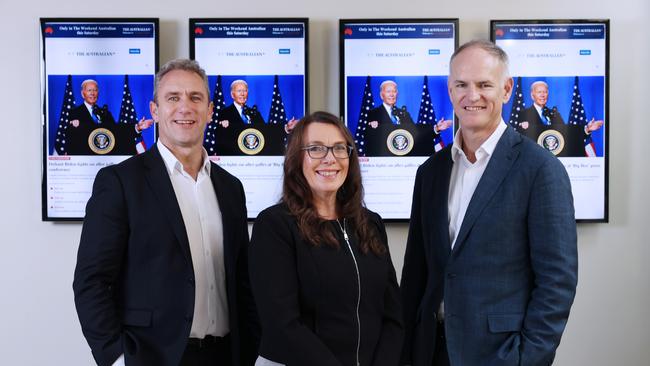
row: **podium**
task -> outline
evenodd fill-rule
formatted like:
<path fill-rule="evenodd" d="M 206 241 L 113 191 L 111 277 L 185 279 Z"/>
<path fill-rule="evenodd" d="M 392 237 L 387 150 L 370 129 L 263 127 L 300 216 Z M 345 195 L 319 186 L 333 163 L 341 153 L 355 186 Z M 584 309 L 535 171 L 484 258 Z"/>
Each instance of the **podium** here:
<path fill-rule="evenodd" d="M 434 152 L 434 136 L 433 125 L 406 123 L 397 125 L 389 123 L 380 123 L 376 129 L 368 125 L 366 129 L 365 138 L 365 145 L 366 156 L 431 156 Z"/>
<path fill-rule="evenodd" d="M 134 124 L 127 124 L 103 123 L 101 124 L 81 124 L 77 127 L 70 125 L 66 131 L 66 151 L 68 155 L 132 155 L 136 154 L 135 141 L 136 133 Z"/>
<path fill-rule="evenodd" d="M 524 135 L 530 138 L 538 144 L 558 157 L 585 157 L 584 142 L 585 135 L 584 130 L 584 126 L 577 125 L 561 124 L 557 123 L 551 125 L 531 124 L 528 129 L 519 131 Z"/>
<path fill-rule="evenodd" d="M 242 124 L 236 125 L 230 125 L 228 128 L 218 127 L 216 131 L 216 139 L 215 146 L 217 155 L 228 156 L 265 155 L 264 156 L 284 155 L 284 141 L 286 134 L 284 130 L 284 125 L 278 124 L 268 124 L 259 123 L 247 125 Z"/>

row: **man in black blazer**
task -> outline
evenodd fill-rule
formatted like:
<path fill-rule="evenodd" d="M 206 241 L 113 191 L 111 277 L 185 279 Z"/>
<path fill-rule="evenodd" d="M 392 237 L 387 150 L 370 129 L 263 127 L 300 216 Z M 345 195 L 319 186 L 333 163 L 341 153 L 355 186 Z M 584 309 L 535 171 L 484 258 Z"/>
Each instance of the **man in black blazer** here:
<path fill-rule="evenodd" d="M 219 155 L 243 155 L 239 147 L 238 138 L 242 131 L 248 128 L 254 128 L 260 130 L 266 126 L 264 119 L 256 106 L 251 107 L 246 104 L 248 100 L 248 84 L 243 80 L 239 79 L 232 82 L 230 87 L 233 103 L 223 109 L 218 115 L 218 121 L 216 135 L 216 153 Z"/>
<path fill-rule="evenodd" d="M 250 290 L 247 266 L 248 231 L 244 192 L 240 181 L 209 160 L 202 146 L 203 134 L 213 108 L 208 96 L 207 76 L 194 60 L 172 60 L 162 67 L 155 78 L 154 100 L 150 105 L 151 114 L 159 125 L 159 141 L 146 152 L 99 171 L 86 209 L 73 285 L 77 310 L 83 331 L 98 365 L 252 365 L 256 356 L 259 331 L 255 307 Z"/>
<path fill-rule="evenodd" d="M 410 224 L 401 283 L 406 332 L 402 363 L 415 366 L 480 365 L 506 366 L 510 365 L 545 366 L 552 363 L 569 315 L 577 285 L 577 236 L 570 180 L 562 163 L 551 154 L 507 126 L 501 117 L 502 107 L 510 97 L 513 85 L 507 69 L 507 56 L 504 51 L 488 41 L 472 41 L 460 47 L 450 58 L 449 94 L 460 125 L 453 142 L 419 166 L 415 182 Z"/>
<path fill-rule="evenodd" d="M 66 130 L 65 143 L 66 155 L 131 155 L 136 154 L 136 137 L 145 129 L 149 128 L 153 121 L 143 118 L 136 124 L 116 124 L 113 116 L 106 105 L 100 107 L 97 103 L 99 95 L 99 88 L 96 80 L 88 79 L 81 83 L 81 92 L 84 102 L 70 111 L 69 118 L 70 125 Z M 97 129 L 103 129 L 109 132 L 103 131 Z"/>
<path fill-rule="evenodd" d="M 383 104 L 370 110 L 368 116 L 369 126 L 374 129 L 383 124 L 391 124 L 395 125 L 410 124 L 414 123 L 409 112 L 404 108 L 398 108 L 396 104 L 398 93 L 397 84 L 391 80 L 385 80 L 380 85 L 380 97 Z"/>

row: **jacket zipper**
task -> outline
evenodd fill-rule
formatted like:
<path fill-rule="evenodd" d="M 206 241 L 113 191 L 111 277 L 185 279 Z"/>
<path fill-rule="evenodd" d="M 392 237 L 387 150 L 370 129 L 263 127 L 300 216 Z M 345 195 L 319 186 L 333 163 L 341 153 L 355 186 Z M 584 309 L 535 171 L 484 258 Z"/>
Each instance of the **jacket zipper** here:
<path fill-rule="evenodd" d="M 358 293 L 356 306 L 356 310 L 357 330 L 358 330 L 357 335 L 356 360 L 356 365 L 360 366 L 359 357 L 360 346 L 361 330 L 360 318 L 359 311 L 361 295 L 361 286 L 359 270 L 357 261 L 352 249 L 346 229 L 346 221 L 344 217 L 343 222 L 343 226 L 341 226 L 340 221 L 336 220 L 338 225 L 342 232 L 348 249 L 350 253 L 354 263 L 357 280 Z"/>

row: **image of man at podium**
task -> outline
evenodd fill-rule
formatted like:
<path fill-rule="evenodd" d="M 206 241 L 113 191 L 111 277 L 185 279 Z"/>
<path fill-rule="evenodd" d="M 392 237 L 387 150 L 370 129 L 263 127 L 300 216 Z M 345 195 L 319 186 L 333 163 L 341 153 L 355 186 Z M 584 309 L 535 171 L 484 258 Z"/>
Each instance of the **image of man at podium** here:
<path fill-rule="evenodd" d="M 136 146 L 136 139 L 143 130 L 149 128 L 154 121 L 143 117 L 137 124 L 117 124 L 111 113 L 106 105 L 101 107 L 97 104 L 99 96 L 99 88 L 96 80 L 88 79 L 81 83 L 81 92 L 84 102 L 70 111 L 69 120 L 70 125 L 67 130 L 66 135 L 67 154 L 72 155 L 133 155 L 137 153 Z"/>
<path fill-rule="evenodd" d="M 216 155 L 283 155 L 283 126 L 266 124 L 256 105 L 251 106 L 247 105 L 249 92 L 246 80 L 239 79 L 232 82 L 230 87 L 233 103 L 222 110 L 218 116 L 218 125 L 216 135 Z"/>
<path fill-rule="evenodd" d="M 366 155 L 371 156 L 428 156 L 434 153 L 434 136 L 451 126 L 451 121 L 442 120 L 435 125 L 427 124 L 416 124 L 405 106 L 397 107 L 398 86 L 394 80 L 385 80 L 380 85 L 380 97 L 382 101 L 381 105 L 370 110 L 368 114 L 368 128 L 366 132 Z"/>
<path fill-rule="evenodd" d="M 581 157 L 585 156 L 585 137 L 602 127 L 603 121 L 593 119 L 584 125 L 566 124 L 556 106 L 548 108 L 549 87 L 546 82 L 537 80 L 531 84 L 531 96 L 533 103 L 530 107 L 526 108 L 520 116 L 517 131 L 535 141 L 540 145 L 553 153 L 554 155 L 562 157 Z"/>

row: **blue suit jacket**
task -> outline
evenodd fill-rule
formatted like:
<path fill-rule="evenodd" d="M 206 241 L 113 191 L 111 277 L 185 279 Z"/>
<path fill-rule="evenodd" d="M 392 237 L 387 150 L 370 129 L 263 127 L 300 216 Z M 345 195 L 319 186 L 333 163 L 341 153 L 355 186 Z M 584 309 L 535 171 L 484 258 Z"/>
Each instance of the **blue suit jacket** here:
<path fill-rule="evenodd" d="M 123 353 L 127 365 L 152 365 L 167 366 L 178 365 L 187 343 L 191 329 L 195 295 L 193 266 L 186 230 L 169 175 L 156 145 L 146 152 L 100 170 L 94 183 L 92 196 L 88 202 L 80 242 L 73 286 L 77 310 L 82 329 L 98 365 L 110 365 Z M 248 278 L 247 254 L 248 238 L 244 192 L 240 181 L 213 163 L 210 175 L 222 215 L 225 274 L 233 366 L 252 365 L 257 354 L 257 344 L 259 337 L 259 325 Z"/>
<path fill-rule="evenodd" d="M 470 202 L 453 250 L 451 250 L 448 227 L 448 193 L 452 164 L 451 145 L 431 157 L 418 170 L 414 190 L 410 227 L 401 283 L 406 327 L 405 347 L 402 358 L 402 364 L 431 365 L 435 341 L 437 310 L 444 297 L 446 340 L 451 365 L 547 365 L 552 363 L 573 302 L 577 280 L 577 242 L 571 186 L 565 168 L 555 157 L 509 127 L 500 139 Z"/>

